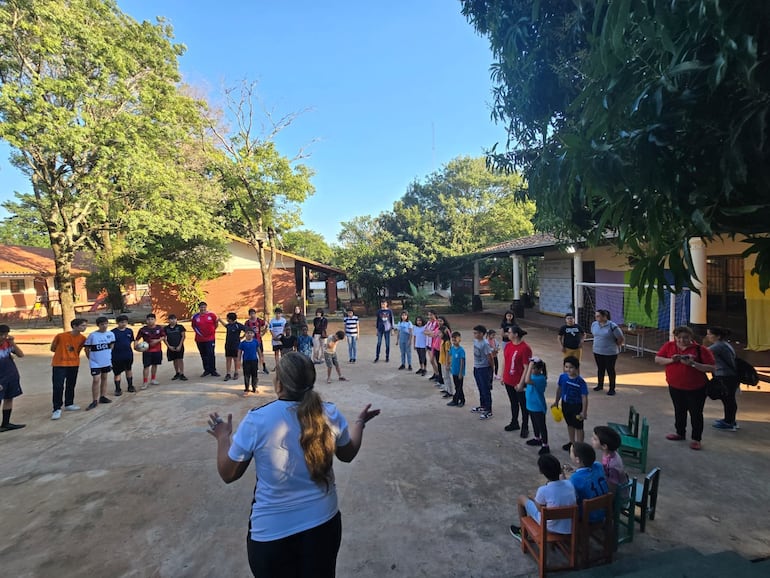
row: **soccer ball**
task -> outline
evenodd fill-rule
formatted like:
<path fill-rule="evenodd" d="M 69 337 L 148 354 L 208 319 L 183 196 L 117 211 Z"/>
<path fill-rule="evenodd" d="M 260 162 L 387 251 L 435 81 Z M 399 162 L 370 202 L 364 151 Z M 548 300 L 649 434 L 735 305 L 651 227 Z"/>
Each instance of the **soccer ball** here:
<path fill-rule="evenodd" d="M 136 342 L 135 349 L 140 352 L 144 352 L 148 350 L 150 346 L 148 342 L 144 341 Z"/>

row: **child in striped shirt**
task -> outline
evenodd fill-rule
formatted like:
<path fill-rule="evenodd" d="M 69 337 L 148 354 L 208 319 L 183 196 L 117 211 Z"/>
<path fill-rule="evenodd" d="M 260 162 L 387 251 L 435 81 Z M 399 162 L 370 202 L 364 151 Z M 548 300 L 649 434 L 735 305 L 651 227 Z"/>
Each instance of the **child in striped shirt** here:
<path fill-rule="evenodd" d="M 355 363 L 357 355 L 357 344 L 359 332 L 359 318 L 354 313 L 353 307 L 348 307 L 346 311 L 346 317 L 344 318 L 345 334 L 347 340 L 349 355 L 349 363 Z"/>

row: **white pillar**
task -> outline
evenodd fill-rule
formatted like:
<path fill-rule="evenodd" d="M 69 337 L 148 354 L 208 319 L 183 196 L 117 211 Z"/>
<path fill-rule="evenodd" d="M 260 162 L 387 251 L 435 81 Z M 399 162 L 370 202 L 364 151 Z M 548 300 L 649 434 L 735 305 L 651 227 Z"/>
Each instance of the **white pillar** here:
<path fill-rule="evenodd" d="M 574 293 L 573 297 L 574 301 L 573 308 L 573 312 L 577 321 L 578 319 L 579 310 L 582 305 L 583 297 L 583 287 L 577 284 L 583 282 L 582 252 L 578 249 L 573 256 L 573 269 L 574 289 Z"/>
<path fill-rule="evenodd" d="M 520 300 L 521 290 L 520 259 L 521 259 L 519 255 L 512 255 L 513 261 L 513 297 L 514 301 Z"/>
<path fill-rule="evenodd" d="M 693 291 L 690 296 L 690 323 L 694 324 L 705 325 L 707 322 L 707 286 L 706 282 L 707 268 L 706 246 L 702 238 L 692 238 L 689 241 L 693 264 L 693 272 L 698 279 L 692 278 L 692 286 L 700 290 L 700 296 Z"/>
<path fill-rule="evenodd" d="M 525 294 L 529 294 L 528 273 L 529 272 L 528 265 L 528 258 L 523 257 L 521 263 L 522 263 L 521 274 L 522 292 Z"/>
<path fill-rule="evenodd" d="M 475 259 L 473 266 L 473 295 L 480 296 L 480 282 L 479 265 L 479 261 Z"/>

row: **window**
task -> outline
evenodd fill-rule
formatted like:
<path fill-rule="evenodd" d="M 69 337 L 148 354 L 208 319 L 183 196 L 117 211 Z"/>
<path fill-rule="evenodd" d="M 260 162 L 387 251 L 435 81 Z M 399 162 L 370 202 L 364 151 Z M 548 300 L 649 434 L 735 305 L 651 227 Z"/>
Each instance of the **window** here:
<path fill-rule="evenodd" d="M 25 291 L 25 279 L 10 279 L 10 289 L 11 293 L 20 293 Z"/>

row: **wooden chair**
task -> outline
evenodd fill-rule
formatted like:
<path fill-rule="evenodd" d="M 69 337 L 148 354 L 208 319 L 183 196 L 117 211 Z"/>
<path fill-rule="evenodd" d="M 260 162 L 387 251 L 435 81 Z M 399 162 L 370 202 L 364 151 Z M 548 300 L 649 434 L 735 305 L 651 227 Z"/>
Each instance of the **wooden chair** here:
<path fill-rule="evenodd" d="M 636 479 L 629 479 L 626 483 L 620 484 L 615 488 L 614 498 L 613 513 L 615 533 L 615 539 L 614 550 L 617 551 L 619 545 L 625 543 L 633 541 L 635 525 L 635 493 Z"/>
<path fill-rule="evenodd" d="M 649 472 L 645 477 L 643 483 L 635 482 L 634 500 L 635 504 L 634 510 L 639 507 L 639 515 L 635 515 L 635 519 L 640 523 L 640 532 L 645 532 L 646 523 L 647 519 L 654 520 L 658 494 L 659 481 L 660 477 L 661 469 L 657 467 Z"/>
<path fill-rule="evenodd" d="M 626 424 L 612 422 L 608 422 L 608 426 L 616 431 L 621 436 L 627 436 L 638 437 L 639 433 L 639 427 L 640 415 L 634 406 L 630 406 L 629 411 L 628 420 Z"/>
<path fill-rule="evenodd" d="M 641 434 L 639 437 L 621 435 L 621 445 L 618 450 L 623 458 L 625 465 L 630 465 L 638 467 L 643 473 L 646 469 L 648 449 L 649 427 L 646 417 L 642 419 Z"/>
<path fill-rule="evenodd" d="M 578 509 L 577 505 L 554 508 L 544 508 L 540 510 L 541 517 L 540 524 L 528 516 L 521 519 L 521 542 L 522 552 L 530 554 L 538 562 L 539 574 L 540 578 L 545 578 L 547 571 L 575 569 L 577 559 L 577 551 Z M 571 520 L 572 534 L 558 534 L 547 531 L 547 524 L 549 520 L 561 520 L 566 519 Z M 549 550 L 558 548 L 567 560 L 563 565 L 549 567 L 547 559 Z"/>
<path fill-rule="evenodd" d="M 611 492 L 597 497 L 583 500 L 582 505 L 582 517 L 579 523 L 578 531 L 579 541 L 580 563 L 581 568 L 586 568 L 594 562 L 608 564 L 612 562 L 614 547 L 614 517 L 613 512 L 614 496 Z M 603 514 L 600 521 L 591 522 L 591 515 L 599 512 Z M 592 547 L 595 543 L 600 547 L 596 552 Z"/>

